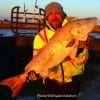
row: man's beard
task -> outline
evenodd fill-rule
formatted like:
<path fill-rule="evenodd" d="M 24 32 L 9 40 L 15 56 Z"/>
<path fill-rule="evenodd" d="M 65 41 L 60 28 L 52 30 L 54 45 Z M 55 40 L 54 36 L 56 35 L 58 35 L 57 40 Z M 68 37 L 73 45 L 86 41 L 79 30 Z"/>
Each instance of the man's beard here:
<path fill-rule="evenodd" d="M 62 26 L 62 24 L 60 20 L 56 18 L 55 20 L 54 18 L 51 22 L 51 26 L 55 29 L 56 29 Z"/>

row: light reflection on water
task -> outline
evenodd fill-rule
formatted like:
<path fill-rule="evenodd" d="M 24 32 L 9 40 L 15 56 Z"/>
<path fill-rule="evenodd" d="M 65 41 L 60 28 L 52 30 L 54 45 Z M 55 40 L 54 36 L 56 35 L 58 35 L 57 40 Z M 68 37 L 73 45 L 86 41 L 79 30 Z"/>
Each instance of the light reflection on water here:
<path fill-rule="evenodd" d="M 94 38 L 100 39 L 100 33 L 91 33 L 90 36 Z"/>

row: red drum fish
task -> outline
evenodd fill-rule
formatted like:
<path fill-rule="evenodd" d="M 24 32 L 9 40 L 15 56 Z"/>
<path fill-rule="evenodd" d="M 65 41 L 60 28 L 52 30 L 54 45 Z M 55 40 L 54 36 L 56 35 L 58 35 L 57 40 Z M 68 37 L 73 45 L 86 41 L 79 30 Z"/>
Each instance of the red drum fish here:
<path fill-rule="evenodd" d="M 93 17 L 91 18 L 80 19 L 73 21 L 72 21 L 67 24 L 63 27 L 58 29 L 55 34 L 51 39 L 41 50 L 31 61 L 27 64 L 23 73 L 9 78 L 1 81 L 0 84 L 5 85 L 11 88 L 12 92 L 12 96 L 16 96 L 16 95 L 20 90 L 26 80 L 27 75 L 28 77 L 28 72 L 32 71 L 32 70 L 36 72 L 36 74 L 39 74 L 42 78 L 46 78 L 47 77 L 49 72 L 51 68 L 63 61 L 64 59 L 70 55 L 70 52 L 75 41 L 77 38 L 77 40 L 86 41 L 87 38 L 89 34 L 93 29 L 97 23 L 97 18 Z"/>
<path fill-rule="evenodd" d="M 82 19 L 73 21 L 65 25 L 64 27 L 57 30 L 56 33 L 47 45 L 44 46 L 44 47 L 31 62 L 30 64 L 26 66 L 25 70 L 26 72 L 32 70 L 33 70 L 38 74 L 43 77 L 46 77 L 48 75 L 49 69 L 58 64 L 62 61 L 68 56 L 69 56 L 70 52 L 72 48 L 72 44 L 74 44 L 75 40 L 86 41 L 89 34 L 92 30 L 96 24 L 96 18 L 85 18 L 87 19 Z"/>

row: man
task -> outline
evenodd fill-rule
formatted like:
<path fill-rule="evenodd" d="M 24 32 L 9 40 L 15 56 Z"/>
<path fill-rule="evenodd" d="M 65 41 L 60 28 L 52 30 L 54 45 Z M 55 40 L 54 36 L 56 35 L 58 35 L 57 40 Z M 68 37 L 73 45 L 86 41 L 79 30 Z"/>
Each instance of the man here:
<path fill-rule="evenodd" d="M 77 58 L 81 55 L 83 56 L 79 58 L 85 57 L 83 58 L 85 58 L 80 65 L 75 62 L 75 59 L 71 59 L 71 56 L 66 59 L 62 62 L 56 66 L 54 66 L 49 74 L 47 79 L 44 81 L 43 82 L 43 94 L 51 94 L 51 98 L 54 94 L 55 96 L 59 94 L 61 95 L 61 97 L 65 98 L 64 95 L 71 95 L 71 97 L 66 97 L 70 99 L 68 100 L 75 99 L 73 100 L 77 99 L 77 95 L 79 91 L 80 85 L 78 84 L 80 84 L 79 80 L 73 79 L 72 81 L 72 77 L 79 75 L 83 73 L 84 64 L 87 60 L 88 56 L 86 45 L 83 45 L 82 50 L 77 56 Z M 55 2 L 50 2 L 45 8 L 45 26 L 35 37 L 33 44 L 34 49 L 33 50 L 33 57 L 38 54 L 38 53 L 49 41 L 53 36 L 58 28 L 62 27 L 66 24 L 68 23 L 67 16 L 63 10 L 63 8 L 59 3 Z M 30 72 L 29 79 L 32 79 L 32 75 Z M 48 98 L 46 99 L 48 100 Z M 58 100 L 58 98 L 56 99 Z"/>

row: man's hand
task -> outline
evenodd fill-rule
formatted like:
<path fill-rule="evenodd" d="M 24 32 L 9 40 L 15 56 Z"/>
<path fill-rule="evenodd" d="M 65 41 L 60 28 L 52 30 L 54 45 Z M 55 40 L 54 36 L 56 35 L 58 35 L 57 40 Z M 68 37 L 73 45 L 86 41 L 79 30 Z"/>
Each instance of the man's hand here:
<path fill-rule="evenodd" d="M 27 82 L 30 82 L 38 79 L 39 78 L 41 77 L 33 71 L 30 71 L 28 74 L 28 75 L 26 79 Z"/>

